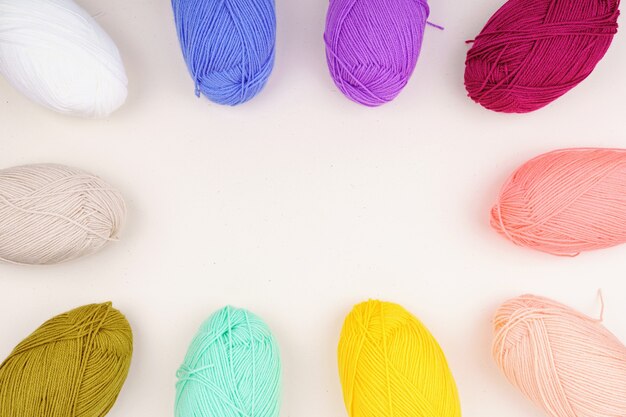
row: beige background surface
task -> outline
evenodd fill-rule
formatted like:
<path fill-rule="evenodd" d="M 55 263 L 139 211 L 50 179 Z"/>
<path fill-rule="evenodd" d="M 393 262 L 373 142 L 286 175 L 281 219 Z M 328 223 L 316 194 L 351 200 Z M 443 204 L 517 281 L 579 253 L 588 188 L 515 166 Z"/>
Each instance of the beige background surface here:
<path fill-rule="evenodd" d="M 51 268 L 0 265 L 0 357 L 5 357 L 15 344 L 51 316 L 82 304 L 110 300 L 127 315 L 135 329 L 135 354 L 129 379 L 111 416 L 172 416 L 176 370 L 196 329 L 210 313 L 226 304 L 248 307 L 266 319 L 282 344 L 285 385 L 282 417 L 345 416 L 336 369 L 335 348 L 343 317 L 355 303 L 371 296 L 399 302 L 423 320 L 442 344 L 458 382 L 465 416 L 498 417 L 541 416 L 500 375 L 490 359 L 490 315 L 502 300 L 528 291 L 554 297 L 592 315 L 598 315 L 597 288 L 605 292 L 607 326 L 626 341 L 626 245 L 570 259 L 558 258 L 515 247 L 490 229 L 487 214 L 502 182 L 515 167 L 536 154 L 556 148 L 575 146 L 626 146 L 626 33 L 618 34 L 610 51 L 589 80 L 549 107 L 529 115 L 501 115 L 484 110 L 466 97 L 463 82 L 465 40 L 475 36 L 502 0 L 433 0 L 431 18 L 447 30 L 427 29 L 421 58 L 410 84 L 394 102 L 378 109 L 363 108 L 345 99 L 334 86 L 327 72 L 322 39 L 326 0 L 277 0 L 278 34 L 276 67 L 267 88 L 251 103 L 230 109 L 196 99 L 177 44 L 170 6 L 167 0 L 78 0 L 117 41 L 128 71 L 130 94 L 127 104 L 106 121 L 82 120 L 58 115 L 30 103 L 0 79 L 0 167 L 37 162 L 63 163 L 92 171 L 118 187 L 127 198 L 130 219 L 120 242 L 91 257 Z"/>

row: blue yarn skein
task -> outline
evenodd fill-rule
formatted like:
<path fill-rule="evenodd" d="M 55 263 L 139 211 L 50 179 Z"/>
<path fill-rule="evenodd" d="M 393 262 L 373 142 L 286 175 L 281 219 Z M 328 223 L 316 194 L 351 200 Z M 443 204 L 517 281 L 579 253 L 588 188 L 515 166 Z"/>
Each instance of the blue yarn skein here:
<path fill-rule="evenodd" d="M 196 94 L 199 98 L 201 93 L 216 103 L 230 105 L 237 105 L 248 101 L 261 91 L 270 76 L 274 65 L 276 34 L 276 21 L 274 0 L 172 0 L 172 4 L 177 31 L 183 55 L 190 73 L 195 83 Z"/>
<path fill-rule="evenodd" d="M 177 374 L 175 413 L 175 417 L 278 417 L 280 409 L 281 385 L 281 365 L 278 345 L 268 326 L 257 316 L 245 310 L 231 307 L 226 307 L 213 314 L 202 326 L 190 345 L 186 357 Z"/>

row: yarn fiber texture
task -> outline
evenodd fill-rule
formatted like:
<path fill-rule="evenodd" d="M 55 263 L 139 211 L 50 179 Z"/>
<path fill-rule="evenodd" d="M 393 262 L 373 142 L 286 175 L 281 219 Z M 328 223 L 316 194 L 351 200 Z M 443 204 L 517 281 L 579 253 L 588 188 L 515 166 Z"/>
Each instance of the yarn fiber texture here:
<path fill-rule="evenodd" d="M 512 174 L 503 186 L 497 201 L 491 212 L 491 226 L 516 244 L 556 255 L 575 256 L 584 251 L 605 248 L 626 242 L 626 149 L 576 148 L 558 150 L 541 155 L 525 163 Z"/>
<path fill-rule="evenodd" d="M 276 33 L 275 0 L 172 0 L 172 4 L 177 31 L 183 55 L 190 73 L 194 81 L 196 96 L 202 94 L 214 102 L 227 105 L 238 105 L 251 99 L 261 91 L 268 80 L 273 69 L 275 54 Z"/>
<path fill-rule="evenodd" d="M 350 417 L 459 417 L 461 412 L 456 385 L 440 346 L 424 325 L 398 304 L 370 300 L 355 306 L 345 320 L 339 343 L 338 354 L 339 371 L 345 405 Z"/>
<path fill-rule="evenodd" d="M 117 240 L 118 234 L 125 220 L 126 212 L 124 200 L 119 192 L 99 178 L 79 169 L 53 164 L 35 164 L 0 170 L 0 261 L 21 264 L 54 264 L 70 260 L 96 252 L 109 242 Z"/>
<path fill-rule="evenodd" d="M 125 102 L 127 95 L 127 77 L 118 49 L 109 36 L 89 14 L 71 0 L 0 0 L 0 72 L 14 87 L 33 101 L 58 112 L 85 117 L 103 117 L 110 114 Z"/>
<path fill-rule="evenodd" d="M 509 381 L 519 389 L 529 399 L 544 410 L 550 417 L 613 417 L 626 415 L 626 347 L 597 320 L 584 315 L 562 304 L 546 298 L 530 295 L 525 295 L 505 302 L 497 311 L 494 320 L 494 333 L 493 354 L 496 362 Z"/>
<path fill-rule="evenodd" d="M 83 306 L 52 318 L 21 342 L 0 366 L 0 417 L 103 417 L 113 406 L 127 377 L 132 355 L 132 331 L 126 318 L 109 303 Z"/>
<path fill-rule="evenodd" d="M 281 365 L 278 344 L 267 325 L 258 317 L 248 311 L 227 306 L 213 314 L 201 327 L 190 346 L 184 361 L 177 374 L 175 413 L 176 417 L 277 417 L 280 411 L 281 383 Z"/>
<path fill-rule="evenodd" d="M 394 99 L 406 85 L 415 68 L 421 48 L 424 30 L 429 13 L 429 8 L 426 0 L 331 0 L 327 13 L 325 37 L 327 61 L 331 76 L 337 86 L 346 97 L 358 103 L 373 107 L 381 105 Z"/>
<path fill-rule="evenodd" d="M 587 78 L 607 51 L 617 30 L 617 24 L 619 0 L 509 0 L 492 16 L 475 40 L 467 55 L 465 74 L 465 84 L 469 97 L 487 109 L 509 113 L 525 113 L 540 109 L 558 98 Z"/>

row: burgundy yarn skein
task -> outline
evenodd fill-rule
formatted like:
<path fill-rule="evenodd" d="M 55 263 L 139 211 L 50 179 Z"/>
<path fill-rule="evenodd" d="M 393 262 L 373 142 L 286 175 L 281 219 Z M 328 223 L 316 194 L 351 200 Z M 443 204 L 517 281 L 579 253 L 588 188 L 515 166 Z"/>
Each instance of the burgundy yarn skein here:
<path fill-rule="evenodd" d="M 492 16 L 475 40 L 467 55 L 465 74 L 465 84 L 469 97 L 487 109 L 508 113 L 527 113 L 541 108 L 555 100 L 580 83 L 588 76 L 606 53 L 617 30 L 617 20 L 619 13 L 619 0 L 509 0 Z"/>

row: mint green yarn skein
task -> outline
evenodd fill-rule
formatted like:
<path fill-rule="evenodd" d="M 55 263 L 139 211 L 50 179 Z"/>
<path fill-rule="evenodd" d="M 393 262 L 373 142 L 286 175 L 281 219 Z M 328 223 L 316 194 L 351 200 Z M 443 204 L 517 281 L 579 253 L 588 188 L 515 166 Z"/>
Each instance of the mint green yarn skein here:
<path fill-rule="evenodd" d="M 281 365 L 278 345 L 268 326 L 257 316 L 243 309 L 225 307 L 212 315 L 202 326 L 190 345 L 186 357 L 177 374 L 175 413 L 175 417 L 278 417 L 280 409 L 281 385 Z"/>

